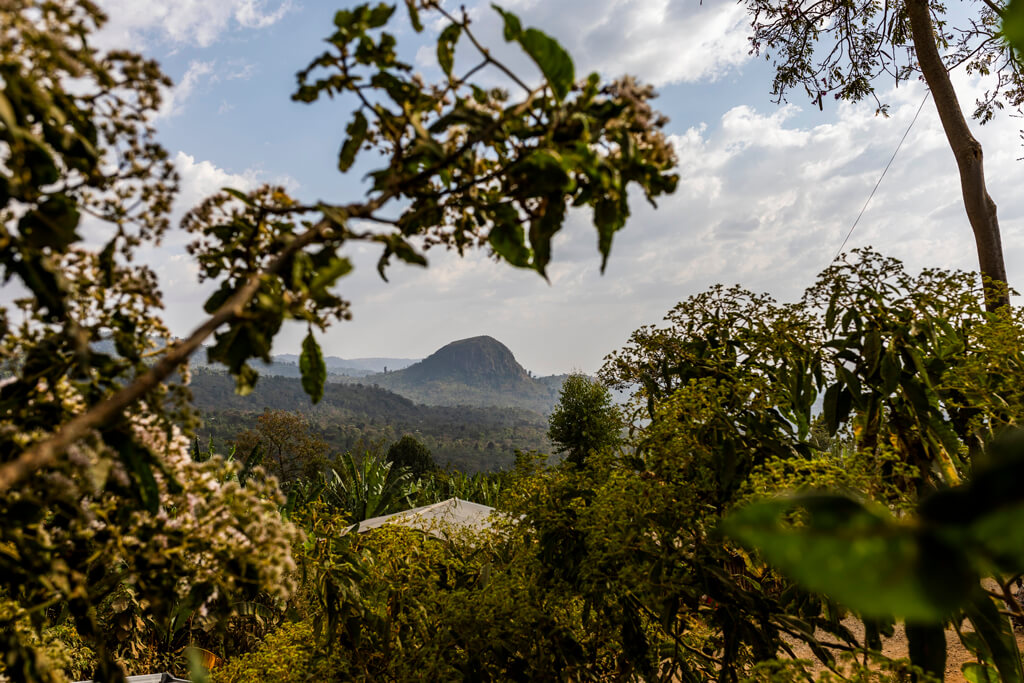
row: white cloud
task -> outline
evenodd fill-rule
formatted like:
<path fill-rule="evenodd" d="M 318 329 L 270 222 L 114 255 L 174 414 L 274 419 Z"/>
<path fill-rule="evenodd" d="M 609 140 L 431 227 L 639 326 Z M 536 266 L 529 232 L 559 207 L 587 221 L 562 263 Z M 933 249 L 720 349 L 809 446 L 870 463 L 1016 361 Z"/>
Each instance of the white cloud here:
<path fill-rule="evenodd" d="M 183 76 L 170 88 L 163 90 L 163 100 L 160 108 L 156 115 L 156 119 L 166 119 L 181 115 L 185 110 L 187 103 L 206 87 L 224 80 L 248 80 L 258 71 L 257 66 L 242 60 L 231 60 L 221 66 L 215 61 L 191 60 Z M 223 99 L 218 109 L 218 114 L 223 114 L 235 107 Z"/>
<path fill-rule="evenodd" d="M 232 173 L 207 160 L 197 161 L 195 157 L 179 150 L 174 157 L 174 164 L 180 179 L 180 189 L 175 206 L 175 213 L 179 217 L 210 195 L 215 193 L 226 187 L 246 191 L 253 189 L 263 181 L 259 171 L 250 168 L 240 173 Z"/>
<path fill-rule="evenodd" d="M 169 118 L 181 114 L 184 110 L 185 104 L 200 86 L 204 80 L 208 82 L 212 79 L 215 61 L 206 61 L 192 60 L 185 73 L 176 85 L 164 91 L 162 104 L 157 114 L 157 118 Z"/>
<path fill-rule="evenodd" d="M 185 252 L 185 246 L 194 238 L 179 227 L 183 215 L 207 197 L 218 192 L 225 187 L 246 191 L 253 189 L 266 180 L 258 170 L 248 169 L 240 173 L 233 173 L 207 160 L 198 160 L 192 155 L 179 151 L 173 157 L 175 167 L 179 175 L 179 191 L 172 213 L 172 227 L 160 246 L 144 248 L 138 252 L 138 259 L 153 268 L 159 278 L 166 309 L 165 320 L 175 334 L 186 335 L 202 320 L 202 304 L 212 291 L 211 284 L 198 284 L 198 268 L 193 258 Z"/>
<path fill-rule="evenodd" d="M 508 0 L 501 6 L 519 15 L 525 26 L 536 26 L 560 41 L 574 58 L 579 76 L 595 69 L 610 78 L 626 73 L 641 76 L 644 81 L 659 86 L 675 83 L 715 80 L 733 71 L 749 59 L 748 30 L 749 19 L 742 4 L 723 2 L 684 2 L 676 0 Z M 500 20 L 487 3 L 481 3 L 473 12 L 476 22 L 483 27 L 496 27 Z"/>
<path fill-rule="evenodd" d="M 257 73 L 258 69 L 257 65 L 243 60 L 235 60 L 229 62 L 222 78 L 229 80 L 249 80 Z"/>
<path fill-rule="evenodd" d="M 891 119 L 874 116 L 874 106 L 841 104 L 833 114 L 802 116 L 796 108 L 736 106 L 713 122 L 679 131 L 673 138 L 680 160 L 680 189 L 653 211 L 638 196 L 628 227 L 617 235 L 606 276 L 599 277 L 595 233 L 587 213 L 574 214 L 554 245 L 550 287 L 535 274 L 492 263 L 481 253 L 462 259 L 443 252 L 430 252 L 429 270 L 395 266 L 386 286 L 375 275 L 371 252 L 357 259 L 357 270 L 339 289 L 354 302 L 354 322 L 336 326 L 327 335 L 327 346 L 335 355 L 425 355 L 452 339 L 488 333 L 505 342 L 528 368 L 545 373 L 576 367 L 594 371 L 605 354 L 624 343 L 632 329 L 656 322 L 677 302 L 715 283 L 738 284 L 788 300 L 797 298 L 831 260 L 916 111 L 924 91 L 915 83 L 888 94 L 893 106 Z M 972 234 L 963 209 L 956 167 L 932 104 L 928 102 L 846 247 L 870 246 L 905 261 L 912 271 L 927 266 L 974 269 L 977 261 Z M 987 151 L 986 167 L 991 193 L 998 204 L 1011 284 L 1024 285 L 1024 199 L 1018 191 L 1021 152 L 1014 118 L 1002 117 L 985 127 L 972 126 Z M 957 86 L 968 103 L 979 84 L 959 77 Z M 297 346 L 301 331 L 287 332 L 277 348 Z"/>
<path fill-rule="evenodd" d="M 101 0 L 100 4 L 111 19 L 100 34 L 100 43 L 108 47 L 131 47 L 136 49 L 150 41 L 178 44 L 190 44 L 206 47 L 213 43 L 224 33 L 234 28 L 259 29 L 268 27 L 282 19 L 293 7 L 291 0 Z"/>

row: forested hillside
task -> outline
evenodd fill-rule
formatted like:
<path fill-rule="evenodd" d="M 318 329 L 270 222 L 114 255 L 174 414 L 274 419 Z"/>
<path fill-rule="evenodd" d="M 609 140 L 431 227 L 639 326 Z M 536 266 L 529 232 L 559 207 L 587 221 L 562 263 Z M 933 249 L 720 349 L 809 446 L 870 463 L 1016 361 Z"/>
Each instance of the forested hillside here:
<path fill-rule="evenodd" d="M 451 342 L 421 361 L 399 371 L 378 374 L 365 378 L 366 382 L 379 385 L 416 401 L 431 405 L 506 406 L 524 408 L 545 414 L 549 413 L 557 401 L 561 384 L 565 376 L 535 378 L 520 365 L 508 347 L 490 336 L 480 336 Z"/>
<path fill-rule="evenodd" d="M 194 403 L 202 415 L 201 440 L 211 438 L 219 446 L 234 438 L 237 433 L 255 425 L 256 417 L 265 410 L 299 411 L 306 415 L 319 434 L 340 454 L 364 442 L 393 442 L 407 434 L 412 434 L 430 449 L 436 461 L 469 472 L 499 469 L 511 465 L 515 449 L 549 451 L 546 435 L 547 421 L 540 414 L 519 408 L 494 408 L 421 405 L 382 388 L 355 383 L 327 383 L 322 401 L 313 406 L 304 392 L 299 379 L 274 376 L 261 377 L 251 395 L 241 396 L 234 392 L 234 381 L 225 373 L 199 369 L 194 372 L 191 385 Z"/>

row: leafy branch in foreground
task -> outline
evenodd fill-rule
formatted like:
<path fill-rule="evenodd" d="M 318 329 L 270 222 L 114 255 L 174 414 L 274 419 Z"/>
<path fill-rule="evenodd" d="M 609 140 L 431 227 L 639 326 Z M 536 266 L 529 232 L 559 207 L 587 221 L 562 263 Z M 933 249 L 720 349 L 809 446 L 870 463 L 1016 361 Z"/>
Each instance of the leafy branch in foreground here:
<path fill-rule="evenodd" d="M 384 4 L 339 11 L 335 18 L 336 32 L 327 39 L 331 47 L 300 73 L 296 99 L 309 102 L 323 95 L 354 94 L 358 102 L 339 156 L 339 169 L 348 170 L 361 150 L 372 147 L 388 164 L 368 174 L 373 181 L 367 200 L 353 205 L 299 204 L 278 189 L 268 188 L 246 195 L 232 190 L 208 200 L 186 217 L 185 226 L 199 236 L 192 248 L 204 278 L 221 282 L 218 290 L 205 304 L 212 317 L 183 344 L 169 346 L 158 362 L 125 389 L 63 428 L 53 440 L 44 441 L 0 468 L 0 491 L 54 460 L 67 445 L 109 419 L 167 378 L 206 337 L 225 324 L 208 356 L 228 366 L 243 392 L 257 380 L 249 358 L 269 358 L 271 340 L 285 318 L 306 320 L 311 330 L 347 316 L 347 304 L 328 290 L 351 266 L 337 251 L 348 240 L 381 243 L 380 274 L 393 257 L 425 266 L 426 259 L 410 240 L 419 236 L 425 249 L 440 243 L 462 251 L 469 246 L 489 245 L 500 259 L 544 273 L 550 258 L 550 239 L 559 231 L 569 206 L 592 206 L 602 257 L 607 258 L 615 231 L 622 228 L 629 213 L 627 186 L 636 182 L 650 199 L 675 188 L 676 177 L 668 172 L 675 159 L 659 128 L 666 122 L 647 105 L 653 91 L 628 79 L 602 86 L 594 73 L 568 93 L 566 83 L 544 81 L 515 102 L 503 89 L 485 89 L 450 75 L 446 83 L 427 85 L 396 57 L 394 36 L 381 30 L 395 10 Z M 506 37 L 522 43 L 544 73 L 573 73 L 567 54 L 520 27 L 513 16 L 505 12 Z M 465 16 L 443 31 L 439 49 L 455 50 L 454 32 L 466 35 L 483 61 L 471 70 L 495 65 L 507 72 L 475 39 Z M 304 344 L 305 381 L 315 395 L 325 379 L 313 337 Z M 394 227 L 386 231 L 356 231 L 348 227 L 352 218 Z M 408 4 L 414 26 L 419 24 L 419 10 L 438 9 L 433 2 Z M 53 296 L 52 288 L 25 277 L 23 281 L 40 296 Z M 396 218 L 383 217 L 380 213 L 390 205 L 399 206 Z"/>
<path fill-rule="evenodd" d="M 1011 625 L 1000 613 L 1000 605 L 1008 606 L 1017 618 L 1023 614 L 1011 591 L 1011 579 L 1024 573 L 1024 493 L 1018 485 L 1024 475 L 1024 439 L 1020 432 L 1010 432 L 992 446 L 992 463 L 980 469 L 969 483 L 933 493 L 922 500 L 912 518 L 896 519 L 886 510 L 843 495 L 825 492 L 801 494 L 758 502 L 736 511 L 724 521 L 722 529 L 751 549 L 756 549 L 767 561 L 811 591 L 825 594 L 866 617 L 881 619 L 904 618 L 912 626 L 907 633 L 912 645 L 930 639 L 942 645 L 917 663 L 941 676 L 946 658 L 942 624 L 969 619 L 980 641 L 982 680 L 1024 681 L 1024 672 Z M 999 592 L 993 596 L 981 587 L 980 578 L 994 575 Z"/>
<path fill-rule="evenodd" d="M 0 516 L 9 521 L 0 531 L 0 594 L 17 601 L 17 616 L 0 620 L 7 671 L 15 680 L 43 680 L 52 675 L 34 644 L 8 625 L 25 617 L 38 630 L 68 615 L 85 638 L 100 647 L 101 677 L 114 679 L 116 646 L 107 647 L 96 609 L 120 586 L 131 586 L 139 601 L 160 611 L 187 597 L 190 608 L 230 615 L 228 592 L 285 589 L 294 529 L 273 513 L 273 486 L 240 488 L 205 469 L 222 467 L 218 459 L 197 468 L 187 462 L 187 431 L 194 422 L 179 373 L 190 354 L 213 334 L 208 359 L 228 365 L 243 393 L 257 381 L 249 360 L 269 357 L 272 340 L 286 319 L 304 321 L 309 329 L 300 361 L 304 386 L 314 400 L 322 394 L 325 372 L 315 333 L 350 314 L 333 287 L 352 267 L 340 250 L 353 241 L 379 245 L 381 275 L 392 258 L 426 266 L 425 249 L 487 247 L 500 259 L 544 274 L 551 257 L 551 238 L 560 230 L 570 206 L 592 207 L 603 259 L 629 214 L 628 187 L 635 184 L 650 200 L 675 187 L 673 150 L 660 131 L 664 121 L 649 105 L 653 92 L 629 79 L 603 84 L 595 74 L 577 83 L 572 62 L 556 42 L 504 12 L 505 34 L 536 62 L 542 79 L 515 76 L 476 39 L 466 16 L 454 17 L 432 0 L 407 0 L 405 9 L 419 32 L 421 11 L 439 14 L 449 24 L 437 39 L 444 80 L 430 85 L 397 58 L 395 34 L 386 31 L 396 8 L 385 4 L 357 6 L 337 13 L 326 51 L 299 74 L 296 100 L 342 95 L 355 105 L 339 155 L 339 171 L 375 164 L 368 194 L 354 202 L 299 202 L 275 187 L 247 193 L 228 189 L 197 207 L 184 219 L 201 276 L 216 288 L 204 307 L 209 317 L 185 341 L 175 341 L 160 319 L 161 296 L 154 273 L 132 261 L 138 246 L 155 241 L 166 229 L 177 177 L 151 126 L 167 81 L 155 63 L 126 52 L 102 52 L 89 39 L 106 18 L 90 0 L 11 0 L 0 14 L 0 258 L 5 283 L 15 278 L 31 295 L 18 302 L 18 324 L 6 306 L 0 314 Z M 132 547 L 137 531 L 154 519 L 177 525 L 209 484 L 211 505 L 238 510 L 236 523 L 209 526 L 230 539 L 156 534 L 165 547 Z M 505 74 L 518 96 L 469 80 L 485 68 Z M 79 238 L 87 219 L 101 246 L 93 250 Z M 461 78 L 452 75 L 466 52 L 478 60 Z M 211 578 L 202 568 L 228 566 L 223 576 Z M 167 560 L 180 551 L 180 567 Z"/>

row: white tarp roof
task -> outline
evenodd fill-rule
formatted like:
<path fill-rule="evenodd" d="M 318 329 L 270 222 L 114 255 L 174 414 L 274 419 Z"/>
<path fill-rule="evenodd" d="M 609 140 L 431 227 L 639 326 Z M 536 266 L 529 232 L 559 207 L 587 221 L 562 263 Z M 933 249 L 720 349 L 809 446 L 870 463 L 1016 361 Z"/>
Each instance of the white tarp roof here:
<path fill-rule="evenodd" d="M 348 530 L 354 529 L 360 533 L 388 524 L 397 524 L 421 530 L 432 535 L 439 536 L 445 527 L 458 527 L 478 531 L 485 530 L 491 526 L 490 515 L 496 511 L 491 507 L 455 498 L 452 498 L 441 502 L 400 512 L 369 519 L 352 526 Z"/>

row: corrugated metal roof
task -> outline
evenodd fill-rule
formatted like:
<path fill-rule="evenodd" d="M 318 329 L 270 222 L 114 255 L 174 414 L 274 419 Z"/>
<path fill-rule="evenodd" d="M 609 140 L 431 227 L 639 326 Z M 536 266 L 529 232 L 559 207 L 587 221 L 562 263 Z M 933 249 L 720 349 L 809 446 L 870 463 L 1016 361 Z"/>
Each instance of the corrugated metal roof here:
<path fill-rule="evenodd" d="M 452 498 L 445 501 L 400 512 L 369 519 L 349 527 L 346 531 L 355 530 L 360 533 L 388 524 L 397 524 L 417 529 L 438 537 L 446 526 L 466 528 L 478 531 L 485 530 L 491 526 L 490 516 L 496 511 L 491 507 L 456 498 Z"/>

